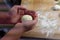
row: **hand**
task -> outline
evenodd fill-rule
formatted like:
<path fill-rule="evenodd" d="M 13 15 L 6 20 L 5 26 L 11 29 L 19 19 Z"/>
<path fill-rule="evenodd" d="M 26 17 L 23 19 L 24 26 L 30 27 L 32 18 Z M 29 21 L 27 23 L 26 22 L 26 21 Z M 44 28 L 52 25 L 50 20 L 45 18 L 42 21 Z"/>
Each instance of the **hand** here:
<path fill-rule="evenodd" d="M 27 31 L 32 29 L 33 27 L 37 22 L 37 15 L 34 11 L 28 10 L 20 6 L 15 6 L 13 7 L 12 7 L 10 11 L 11 13 L 11 22 L 14 23 L 17 23 L 16 25 L 14 26 L 16 27 L 20 27 L 20 29 L 22 25 L 25 31 Z M 20 22 L 18 23 L 17 22 L 20 20 L 23 15 L 25 15 L 26 14 L 30 15 L 34 18 L 33 19 L 32 21 Z"/>
<path fill-rule="evenodd" d="M 10 11 L 11 21 L 12 23 L 16 23 L 21 17 L 20 13 L 21 14 L 25 13 L 23 12 L 25 11 L 21 10 L 19 15 L 18 11 L 20 11 L 18 9 L 23 7 L 19 6 L 15 6 L 13 7 L 12 7 Z M 24 7 L 23 9 L 25 9 Z"/>
<path fill-rule="evenodd" d="M 24 31 L 28 31 L 32 29 L 33 29 L 37 22 L 37 19 L 35 19 L 35 20 L 23 22 L 24 23 L 18 23 L 14 26 L 17 28 L 24 29 Z"/>

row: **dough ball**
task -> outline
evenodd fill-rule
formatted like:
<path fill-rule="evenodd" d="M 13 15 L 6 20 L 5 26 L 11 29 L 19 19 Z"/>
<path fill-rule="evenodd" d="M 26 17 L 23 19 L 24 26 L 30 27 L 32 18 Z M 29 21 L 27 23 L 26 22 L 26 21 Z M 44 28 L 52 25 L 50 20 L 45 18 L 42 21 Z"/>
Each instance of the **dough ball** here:
<path fill-rule="evenodd" d="M 22 16 L 22 20 L 21 18 L 22 22 L 26 21 L 33 20 L 32 16 L 28 15 L 26 15 Z"/>
<path fill-rule="evenodd" d="M 60 10 L 60 5 L 56 5 L 52 8 L 55 10 Z"/>

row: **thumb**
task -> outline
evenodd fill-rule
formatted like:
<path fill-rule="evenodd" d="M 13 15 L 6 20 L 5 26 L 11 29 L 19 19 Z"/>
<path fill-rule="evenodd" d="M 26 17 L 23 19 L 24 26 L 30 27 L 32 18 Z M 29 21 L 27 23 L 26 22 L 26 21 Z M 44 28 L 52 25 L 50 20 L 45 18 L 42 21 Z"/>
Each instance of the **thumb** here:
<path fill-rule="evenodd" d="M 24 25 L 20 23 L 18 23 L 14 26 L 17 28 L 22 27 Z"/>

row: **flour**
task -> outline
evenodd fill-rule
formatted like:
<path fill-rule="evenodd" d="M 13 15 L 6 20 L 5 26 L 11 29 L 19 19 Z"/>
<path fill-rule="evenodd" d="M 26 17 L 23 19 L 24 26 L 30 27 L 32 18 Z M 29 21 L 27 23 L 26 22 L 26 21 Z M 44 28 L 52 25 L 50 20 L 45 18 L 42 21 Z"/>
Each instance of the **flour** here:
<path fill-rule="evenodd" d="M 41 12 L 40 13 L 39 12 L 37 12 L 38 13 L 38 22 L 39 22 L 40 31 L 42 32 L 42 34 L 45 34 L 46 33 L 46 35 L 48 37 L 50 34 L 53 34 L 53 32 L 57 29 L 57 22 L 59 21 L 55 17 L 48 18 L 49 14 L 50 16 L 54 16 L 54 14 L 48 12 L 46 12 L 46 14 L 44 16 L 43 13 L 41 14 Z M 51 15 L 50 14 L 51 14 Z"/>

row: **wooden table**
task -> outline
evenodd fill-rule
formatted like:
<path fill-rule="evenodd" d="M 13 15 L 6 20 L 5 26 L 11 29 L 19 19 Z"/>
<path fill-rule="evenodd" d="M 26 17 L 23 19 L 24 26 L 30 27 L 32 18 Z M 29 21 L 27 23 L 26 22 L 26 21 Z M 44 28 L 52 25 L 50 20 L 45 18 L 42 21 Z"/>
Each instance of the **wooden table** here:
<path fill-rule="evenodd" d="M 51 16 L 50 14 L 48 17 L 53 18 L 53 17 L 59 20 L 58 21 L 57 27 L 60 27 L 60 19 L 59 14 L 60 16 L 60 11 L 53 11 L 51 8 L 55 5 L 54 0 L 41 0 L 43 1 L 39 0 L 22 0 L 22 6 L 28 9 L 32 10 L 39 11 L 43 13 L 42 15 L 44 15 L 49 12 L 50 12 L 54 15 Z M 43 26 L 36 26 L 35 28 L 30 31 L 25 33 L 23 36 L 31 37 L 42 38 L 49 38 L 56 39 L 60 39 L 60 30 L 56 30 L 52 32 L 54 32 L 54 34 L 50 34 L 48 37 L 45 32 L 45 34 L 43 34 L 41 33 L 40 28 L 41 27 Z M 34 3 L 34 1 L 35 1 L 35 2 Z M 39 25 L 40 25 L 40 24 L 39 23 Z"/>

